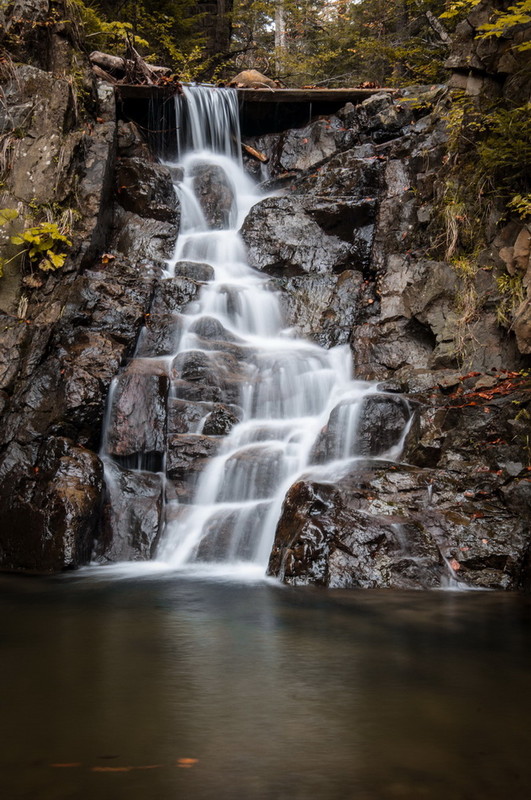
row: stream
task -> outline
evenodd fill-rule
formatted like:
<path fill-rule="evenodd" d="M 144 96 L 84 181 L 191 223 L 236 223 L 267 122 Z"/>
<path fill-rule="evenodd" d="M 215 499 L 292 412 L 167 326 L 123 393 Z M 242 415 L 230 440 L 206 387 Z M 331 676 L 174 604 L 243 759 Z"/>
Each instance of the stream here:
<path fill-rule="evenodd" d="M 51 579 L 0 578 L 2 597 L 2 706 L 0 718 L 3 798 L 37 800 L 168 800 L 172 798 L 246 800 L 381 800 L 421 798 L 464 800 L 515 800 L 528 798 L 531 696 L 529 623 L 531 607 L 530 597 L 492 593 L 292 590 L 265 582 L 245 583 L 152 576 L 111 576 L 94 570 Z"/>

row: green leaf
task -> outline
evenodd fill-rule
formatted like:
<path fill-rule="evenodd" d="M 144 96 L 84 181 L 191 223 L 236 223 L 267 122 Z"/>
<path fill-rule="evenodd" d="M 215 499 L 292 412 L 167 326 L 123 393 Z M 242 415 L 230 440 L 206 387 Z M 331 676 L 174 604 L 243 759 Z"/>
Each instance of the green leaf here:
<path fill-rule="evenodd" d="M 7 208 L 5 209 L 0 209 L 0 225 L 3 225 L 19 217 L 19 212 L 14 209 Z"/>
<path fill-rule="evenodd" d="M 25 241 L 22 237 L 18 236 L 12 236 L 11 238 L 10 236 L 10 241 L 12 244 L 19 245 L 24 245 Z"/>
<path fill-rule="evenodd" d="M 56 269 L 62 267 L 64 263 L 67 255 L 63 253 L 59 254 L 53 253 L 52 251 L 48 251 L 47 256 L 52 263 Z"/>

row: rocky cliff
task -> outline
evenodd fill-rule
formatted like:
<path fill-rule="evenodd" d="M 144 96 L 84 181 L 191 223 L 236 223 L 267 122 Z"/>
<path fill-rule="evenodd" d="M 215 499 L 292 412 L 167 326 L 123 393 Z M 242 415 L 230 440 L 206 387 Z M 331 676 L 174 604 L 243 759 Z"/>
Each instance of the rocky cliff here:
<path fill-rule="evenodd" d="M 284 503 L 269 570 L 288 582 L 343 586 L 429 587 L 444 584 L 530 589 L 531 427 L 529 293 L 506 324 L 500 315 L 502 277 L 519 273 L 525 292 L 531 292 L 528 226 L 516 216 L 507 219 L 495 204 L 477 239 L 482 243 L 471 271 L 445 257 L 448 229 L 442 200 L 449 162 L 449 126 L 455 99 L 447 86 L 412 87 L 392 96 L 384 92 L 299 129 L 255 139 L 250 144 L 269 155 L 268 186 L 279 190 L 252 209 L 242 229 L 252 265 L 270 276 L 271 287 L 280 293 L 287 323 L 326 347 L 349 343 L 357 376 L 386 384 L 385 402 L 368 407 L 359 432 L 364 461 L 334 485 L 307 475 L 291 488 Z M 129 469 L 133 457 L 160 453 L 169 409 L 163 376 L 145 376 L 140 369 L 120 371 L 117 438 L 111 445 L 126 510 L 112 505 L 104 492 L 99 447 L 106 398 L 112 378 L 128 363 L 143 327 L 139 356 L 154 342 L 164 350 L 165 316 L 185 307 L 209 275 L 197 265 L 185 265 L 171 287 L 161 284 L 161 262 L 173 249 L 179 215 L 168 169 L 156 163 L 133 124 L 117 121 L 112 91 L 105 83 L 93 84 L 75 38 L 75 30 L 62 21 L 44 26 L 57 3 L 24 2 L 24 23 L 13 13 L 5 26 L 24 43 L 41 32 L 45 41 L 36 64 L 33 47 L 20 45 L 16 63 L 4 64 L 2 134 L 7 161 L 0 205 L 21 211 L 12 231 L 39 213 L 76 211 L 70 252 L 63 268 L 31 282 L 21 266 L 1 282 L 0 398 L 3 406 L 0 465 L 0 559 L 3 569 L 50 572 L 86 563 L 95 550 L 101 561 L 152 556 L 162 527 L 160 484 Z M 236 420 L 233 396 L 213 395 L 205 365 L 189 363 L 185 367 L 190 403 L 171 410 L 176 427 L 167 467 L 185 503 L 187 480 L 215 450 L 220 437 Z M 522 97 L 526 87 L 515 88 L 514 71 L 501 72 L 496 58 L 481 68 L 470 62 L 475 39 L 463 35 L 454 74 L 483 81 Z M 403 394 L 415 412 L 400 465 L 370 459 L 402 419 Z M 197 401 L 217 404 L 201 450 L 187 439 Z M 224 189 L 212 174 L 204 176 L 206 210 L 222 215 Z M 150 419 L 150 441 L 137 441 L 133 423 L 139 414 Z M 247 166 L 261 180 L 256 161 Z"/>
<path fill-rule="evenodd" d="M 500 296 L 496 279 L 504 268 L 499 253 L 505 234 L 496 233 L 473 276 L 462 276 L 457 265 L 432 257 L 436 249 L 428 231 L 434 230 L 448 144 L 447 117 L 453 101 L 448 87 L 412 87 L 395 96 L 377 94 L 357 107 L 347 106 L 334 117 L 315 121 L 306 128 L 254 141 L 254 145 L 271 156 L 271 172 L 283 187 L 280 195 L 254 206 L 242 229 L 253 266 L 270 274 L 275 287 L 282 292 L 286 317 L 300 333 L 328 346 L 350 342 L 357 376 L 384 382 L 388 391 L 405 392 L 417 405 L 416 420 L 406 443 L 402 466 L 363 463 L 353 473 L 334 485 L 305 478 L 291 488 L 286 499 L 269 570 L 290 583 L 314 582 L 331 586 L 438 586 L 443 568 L 449 582 L 509 589 L 527 584 L 531 487 L 529 467 L 530 382 L 526 368 L 529 342 L 498 324 L 496 311 Z M 522 223 L 501 221 L 501 229 L 517 237 L 528 228 Z M 378 414 L 373 408 L 366 422 L 373 438 L 378 435 Z M 392 426 L 392 408 L 382 413 L 381 432 Z M 475 301 L 471 312 L 463 295 L 472 289 Z M 529 275 L 529 248 L 520 267 Z"/>
<path fill-rule="evenodd" d="M 172 252 L 178 225 L 178 211 L 169 172 L 157 163 L 134 127 L 117 122 L 113 89 L 107 84 L 96 84 L 81 48 L 75 23 L 67 21 L 68 11 L 63 4 L 42 1 L 13 3 L 3 15 L 2 103 L 0 115 L 3 164 L 0 207 L 17 209 L 20 216 L 4 229 L 4 252 L 11 258 L 8 236 L 45 221 L 66 222 L 72 243 L 64 266 L 55 272 L 42 272 L 18 258 L 7 265 L 0 283 L 0 403 L 2 410 L 0 472 L 0 561 L 4 570 L 52 572 L 89 562 L 99 529 L 103 492 L 103 469 L 98 453 L 106 398 L 112 378 L 131 353 L 148 311 L 161 261 Z"/>

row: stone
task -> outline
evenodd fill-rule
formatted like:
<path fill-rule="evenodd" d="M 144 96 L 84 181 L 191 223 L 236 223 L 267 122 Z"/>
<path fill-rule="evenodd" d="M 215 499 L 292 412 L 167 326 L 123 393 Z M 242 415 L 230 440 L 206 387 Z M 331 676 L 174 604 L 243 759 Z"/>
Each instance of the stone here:
<path fill-rule="evenodd" d="M 180 261 L 175 264 L 174 271 L 175 276 L 181 276 L 199 282 L 207 282 L 214 279 L 214 270 L 211 265 L 187 261 Z"/>
<path fill-rule="evenodd" d="M 233 188 L 224 170 L 216 165 L 200 163 L 194 166 L 191 171 L 194 187 L 194 193 L 198 198 L 207 226 L 214 229 L 225 229 L 230 227 L 234 202 Z"/>
<path fill-rule="evenodd" d="M 0 458 L 0 566 L 6 570 L 44 574 L 74 568 L 88 562 L 97 525 L 103 485 L 103 472 L 100 460 L 94 453 L 76 446 L 69 440 L 57 437 L 52 437 L 38 449 L 32 445 L 22 446 L 13 443 Z"/>
<path fill-rule="evenodd" d="M 231 432 L 232 428 L 241 421 L 241 415 L 236 415 L 231 408 L 222 405 L 215 407 L 207 416 L 202 427 L 202 434 L 210 436 L 226 436 Z"/>
<path fill-rule="evenodd" d="M 420 527 L 398 515 L 390 516 L 368 514 L 349 503 L 347 493 L 331 485 L 302 480 L 292 486 L 285 499 L 268 568 L 269 573 L 293 585 L 315 584 L 335 588 L 422 588 L 432 588 L 440 585 L 445 571 L 442 558 L 437 548 Z"/>
<path fill-rule="evenodd" d="M 397 395 L 379 393 L 366 396 L 361 402 L 343 401 L 332 409 L 326 425 L 318 438 L 313 451 L 313 462 L 324 463 L 331 460 L 356 456 L 371 457 L 384 457 L 401 443 L 405 435 L 413 411 L 407 400 Z M 348 436 L 349 430 L 352 432 L 350 442 Z"/>
<path fill-rule="evenodd" d="M 296 331 L 298 335 L 310 339 L 327 348 L 350 342 L 353 327 L 360 317 L 360 309 L 363 278 L 358 271 L 346 270 L 338 275 L 317 275 L 313 274 L 275 280 L 272 284 L 273 288 L 280 292 L 280 303 L 285 324 Z"/>
<path fill-rule="evenodd" d="M 184 503 L 191 503 L 198 480 L 208 461 L 216 455 L 219 447 L 219 441 L 215 437 L 198 434 L 175 434 L 168 437 L 167 448 L 166 471 L 174 486 L 174 490 L 178 499 Z"/>
<path fill-rule="evenodd" d="M 374 208 L 369 204 L 312 202 L 306 203 L 297 198 L 267 198 L 253 206 L 243 225 L 242 235 L 247 246 L 249 262 L 254 268 L 264 271 L 273 276 L 288 277 L 305 273 L 341 272 L 354 267 L 361 269 L 366 263 L 369 256 L 372 240 L 371 220 Z M 348 223 L 350 215 L 363 221 L 359 229 Z"/>
<path fill-rule="evenodd" d="M 144 159 L 136 158 L 122 158 L 118 163 L 116 173 L 116 189 L 120 204 L 125 210 L 144 218 L 153 219 L 174 224 L 178 224 L 178 209 L 176 197 L 169 171 L 163 165 L 149 162 Z"/>
<path fill-rule="evenodd" d="M 101 528 L 95 543 L 94 560 L 102 564 L 124 561 L 145 561 L 154 558 L 162 527 L 163 481 L 161 476 L 144 472 L 125 470 L 109 463 L 106 467 L 106 488 L 103 506 Z"/>
<path fill-rule="evenodd" d="M 118 378 L 111 397 L 111 406 L 106 445 L 107 451 L 114 456 L 129 456 L 144 455 L 156 453 L 162 455 L 165 449 L 166 409 L 166 400 L 170 382 L 165 376 L 123 372 Z"/>

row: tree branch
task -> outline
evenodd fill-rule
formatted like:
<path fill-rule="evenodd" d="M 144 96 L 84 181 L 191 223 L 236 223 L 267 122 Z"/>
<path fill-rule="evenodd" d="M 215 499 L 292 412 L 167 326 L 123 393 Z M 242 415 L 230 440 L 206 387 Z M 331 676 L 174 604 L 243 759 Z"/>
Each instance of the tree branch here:
<path fill-rule="evenodd" d="M 428 22 L 431 27 L 439 37 L 442 42 L 446 45 L 450 45 L 452 43 L 452 39 L 442 24 L 433 13 L 428 9 L 425 13 L 426 18 Z"/>

